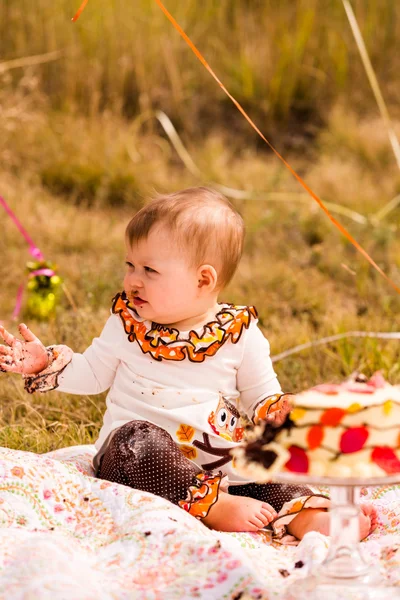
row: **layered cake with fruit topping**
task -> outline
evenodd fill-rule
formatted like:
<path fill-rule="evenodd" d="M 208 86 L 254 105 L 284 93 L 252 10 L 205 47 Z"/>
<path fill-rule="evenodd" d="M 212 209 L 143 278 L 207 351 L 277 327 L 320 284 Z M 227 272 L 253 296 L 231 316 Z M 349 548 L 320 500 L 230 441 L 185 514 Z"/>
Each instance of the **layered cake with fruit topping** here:
<path fill-rule="evenodd" d="M 236 468 L 242 472 L 253 473 L 259 481 L 266 480 L 277 471 L 307 474 L 314 476 L 369 478 L 400 474 L 400 386 L 393 386 L 386 382 L 379 372 L 369 379 L 362 375 L 358 375 L 339 385 L 325 384 L 317 386 L 293 397 L 292 411 L 282 426 L 274 430 L 270 425 L 257 426 L 248 439 L 246 446 L 241 447 L 235 457 Z"/>

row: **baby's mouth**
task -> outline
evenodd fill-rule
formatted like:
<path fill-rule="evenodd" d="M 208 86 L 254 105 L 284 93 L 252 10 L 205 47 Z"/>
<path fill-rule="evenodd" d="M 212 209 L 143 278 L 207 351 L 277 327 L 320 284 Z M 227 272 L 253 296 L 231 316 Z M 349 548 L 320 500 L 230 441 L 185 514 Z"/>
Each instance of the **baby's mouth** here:
<path fill-rule="evenodd" d="M 144 300 L 138 296 L 134 296 L 133 298 L 133 302 L 135 306 L 139 306 L 143 305 L 147 303 L 148 302 Z"/>

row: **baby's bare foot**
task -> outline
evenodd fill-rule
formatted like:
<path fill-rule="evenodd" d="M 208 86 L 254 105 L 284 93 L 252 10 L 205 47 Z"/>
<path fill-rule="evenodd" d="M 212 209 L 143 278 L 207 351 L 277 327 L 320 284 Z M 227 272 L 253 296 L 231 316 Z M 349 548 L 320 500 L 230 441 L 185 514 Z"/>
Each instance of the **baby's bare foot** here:
<path fill-rule="evenodd" d="M 301 511 L 288 526 L 288 532 L 301 540 L 308 531 L 316 531 L 326 535 L 330 535 L 330 516 L 329 512 L 311 508 Z M 373 532 L 377 525 L 377 509 L 371 504 L 365 503 L 359 505 L 360 509 L 359 525 L 360 529 L 360 540 L 364 539 Z"/>
<path fill-rule="evenodd" d="M 373 504 L 368 503 L 360 504 L 361 513 L 360 516 L 360 539 L 363 540 L 369 535 L 376 529 L 378 520 L 377 517 L 377 511 Z"/>
<path fill-rule="evenodd" d="M 252 498 L 232 495 L 220 491 L 217 502 L 211 508 L 207 517 L 203 518 L 202 522 L 211 528 L 221 531 L 233 532 L 246 531 L 254 532 L 260 530 L 271 522 L 277 515 L 275 510 L 269 504 Z"/>

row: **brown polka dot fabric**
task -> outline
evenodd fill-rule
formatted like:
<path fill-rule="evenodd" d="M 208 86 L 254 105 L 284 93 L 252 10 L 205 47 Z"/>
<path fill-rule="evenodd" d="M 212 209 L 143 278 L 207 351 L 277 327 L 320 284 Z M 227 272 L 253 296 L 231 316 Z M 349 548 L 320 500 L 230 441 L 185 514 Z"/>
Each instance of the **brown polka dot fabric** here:
<path fill-rule="evenodd" d="M 97 476 L 102 479 L 123 484 L 139 490 L 146 491 L 167 499 L 176 505 L 180 500 L 185 500 L 190 486 L 195 484 L 195 476 L 202 471 L 191 461 L 184 456 L 177 445 L 166 431 L 155 425 L 143 420 L 134 420 L 117 429 L 101 459 Z M 251 497 L 271 504 L 278 513 L 284 503 L 298 496 L 310 495 L 313 493 L 309 488 L 302 486 L 284 485 L 271 483 L 267 484 L 249 484 L 229 487 L 229 493 L 234 495 Z"/>
<path fill-rule="evenodd" d="M 101 460 L 97 476 L 102 479 L 123 484 L 139 490 L 146 491 L 167 499 L 176 504 L 186 498 L 189 486 L 194 484 L 195 476 L 202 470 L 184 456 L 170 435 L 163 429 L 146 421 L 134 420 L 120 427 L 113 436 Z"/>
<path fill-rule="evenodd" d="M 285 503 L 297 497 L 313 495 L 315 493 L 305 486 L 299 486 L 273 483 L 263 484 L 251 483 L 245 485 L 229 487 L 229 493 L 233 495 L 250 497 L 270 504 L 278 514 Z"/>

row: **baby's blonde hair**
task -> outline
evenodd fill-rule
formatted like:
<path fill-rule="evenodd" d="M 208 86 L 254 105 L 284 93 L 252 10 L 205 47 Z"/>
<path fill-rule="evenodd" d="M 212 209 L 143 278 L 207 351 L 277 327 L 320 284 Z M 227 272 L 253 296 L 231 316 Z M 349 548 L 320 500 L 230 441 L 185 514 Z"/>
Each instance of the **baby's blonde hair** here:
<path fill-rule="evenodd" d="M 149 235 L 151 229 L 156 225 L 164 226 L 176 237 L 177 243 L 187 254 L 190 266 L 196 268 L 203 264 L 210 264 L 216 269 L 218 277 L 217 289 L 223 289 L 231 280 L 239 263 L 243 250 L 244 230 L 244 223 L 242 218 L 236 210 L 224 196 L 214 190 L 204 187 L 194 187 L 166 195 L 159 195 L 142 208 L 131 220 L 126 229 L 127 242 L 130 246 Z"/>

